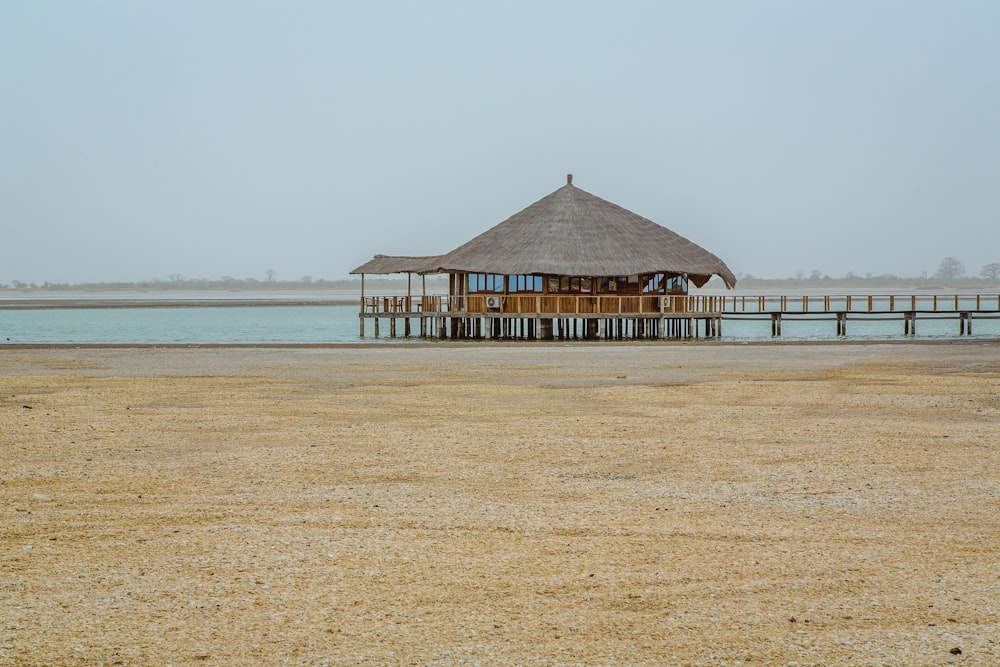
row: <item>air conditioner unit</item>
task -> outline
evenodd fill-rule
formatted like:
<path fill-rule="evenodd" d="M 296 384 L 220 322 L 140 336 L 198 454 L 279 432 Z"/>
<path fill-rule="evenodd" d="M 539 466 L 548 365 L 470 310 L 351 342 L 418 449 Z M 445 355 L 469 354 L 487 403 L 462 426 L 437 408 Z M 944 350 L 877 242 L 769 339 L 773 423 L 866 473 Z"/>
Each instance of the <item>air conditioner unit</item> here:
<path fill-rule="evenodd" d="M 501 305 L 501 298 L 498 296 L 488 296 L 486 299 L 486 305 L 488 309 L 499 310 Z"/>

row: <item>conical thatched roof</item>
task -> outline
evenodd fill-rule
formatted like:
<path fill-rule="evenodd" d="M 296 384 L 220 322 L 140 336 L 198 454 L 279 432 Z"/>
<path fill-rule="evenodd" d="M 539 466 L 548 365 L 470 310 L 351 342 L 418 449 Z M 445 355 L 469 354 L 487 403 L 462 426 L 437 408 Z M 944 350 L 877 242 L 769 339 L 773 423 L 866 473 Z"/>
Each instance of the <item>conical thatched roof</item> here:
<path fill-rule="evenodd" d="M 643 217 L 576 187 L 569 175 L 567 184 L 454 250 L 437 258 L 437 268 L 441 271 L 508 274 L 549 274 L 569 276 L 618 276 L 664 272 L 685 273 L 696 286 L 704 285 L 713 275 L 719 275 L 730 289 L 736 282 L 735 276 L 720 258 L 677 234 Z"/>
<path fill-rule="evenodd" d="M 700 287 L 714 275 L 720 276 L 728 287 L 735 287 L 736 277 L 720 258 L 672 231 L 636 214 L 574 186 L 570 174 L 566 185 L 445 255 L 425 257 L 404 257 L 379 255 L 351 272 L 381 274 L 402 272 L 421 273 L 460 272 L 506 274 L 548 274 L 566 276 L 621 276 L 658 273 L 686 273 L 692 283 Z"/>

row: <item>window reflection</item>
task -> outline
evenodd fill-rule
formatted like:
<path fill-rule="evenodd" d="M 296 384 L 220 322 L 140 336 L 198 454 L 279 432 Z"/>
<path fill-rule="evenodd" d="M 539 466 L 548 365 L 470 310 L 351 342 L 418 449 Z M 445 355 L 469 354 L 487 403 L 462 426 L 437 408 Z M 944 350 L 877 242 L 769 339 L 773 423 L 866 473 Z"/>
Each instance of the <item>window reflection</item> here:
<path fill-rule="evenodd" d="M 504 293 L 506 283 L 506 291 L 513 293 L 518 292 L 542 292 L 543 281 L 541 276 L 533 275 L 514 275 L 506 276 L 502 274 L 468 274 L 468 293 Z"/>

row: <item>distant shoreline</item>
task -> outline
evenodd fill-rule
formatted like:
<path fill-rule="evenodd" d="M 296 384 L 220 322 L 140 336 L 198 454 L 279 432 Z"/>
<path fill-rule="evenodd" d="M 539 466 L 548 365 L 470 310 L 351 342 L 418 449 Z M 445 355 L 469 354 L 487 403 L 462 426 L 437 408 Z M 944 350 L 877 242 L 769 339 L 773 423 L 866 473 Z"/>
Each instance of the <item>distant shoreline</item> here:
<path fill-rule="evenodd" d="M 547 348 L 565 351 L 570 348 L 594 348 L 608 350 L 614 349 L 708 347 L 718 348 L 747 347 L 868 347 L 893 346 L 1000 347 L 1000 339 L 901 338 L 888 340 L 854 339 L 810 340 L 793 339 L 739 340 L 696 339 L 641 341 L 609 341 L 605 342 L 585 341 L 468 341 L 407 339 L 405 344 L 378 343 L 374 342 L 270 343 L 253 342 L 243 343 L 226 342 L 220 343 L 180 343 L 176 342 L 158 343 L 33 343 L 0 342 L 0 351 L 33 350 L 119 350 L 138 349 L 189 350 L 208 349 L 231 350 L 260 350 L 389 349 L 436 349 L 451 348 L 468 350 L 505 349 L 511 352 L 527 348 Z"/>
<path fill-rule="evenodd" d="M 0 310 L 77 309 L 163 308 L 224 307 L 328 306 L 358 305 L 358 298 L 335 297 L 328 299 L 288 299 L 284 298 L 268 299 L 215 298 L 205 299 L 144 299 L 111 297 L 103 298 L 0 299 Z"/>

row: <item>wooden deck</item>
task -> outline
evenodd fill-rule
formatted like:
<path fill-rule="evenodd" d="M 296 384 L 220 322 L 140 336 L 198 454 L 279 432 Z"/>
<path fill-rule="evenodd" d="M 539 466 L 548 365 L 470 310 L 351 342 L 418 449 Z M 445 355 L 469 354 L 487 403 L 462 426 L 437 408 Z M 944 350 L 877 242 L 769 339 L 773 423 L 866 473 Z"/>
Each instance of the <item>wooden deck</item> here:
<path fill-rule="evenodd" d="M 389 319 L 390 335 L 397 336 L 397 321 L 403 322 L 403 336 L 467 338 L 672 338 L 722 335 L 722 321 L 741 319 L 770 319 L 772 336 L 780 336 L 783 319 L 835 320 L 837 335 L 846 336 L 849 319 L 895 319 L 903 323 L 903 335 L 915 335 L 918 319 L 931 317 L 956 319 L 960 335 L 971 335 L 973 319 L 1000 317 L 1000 294 L 911 294 L 724 295 L 640 295 L 624 296 L 594 295 L 479 295 L 363 296 L 360 317 L 361 335 L 365 336 L 365 322 L 372 319 L 377 337 L 380 333 L 379 320 Z M 411 322 L 420 328 L 414 332 Z"/>

